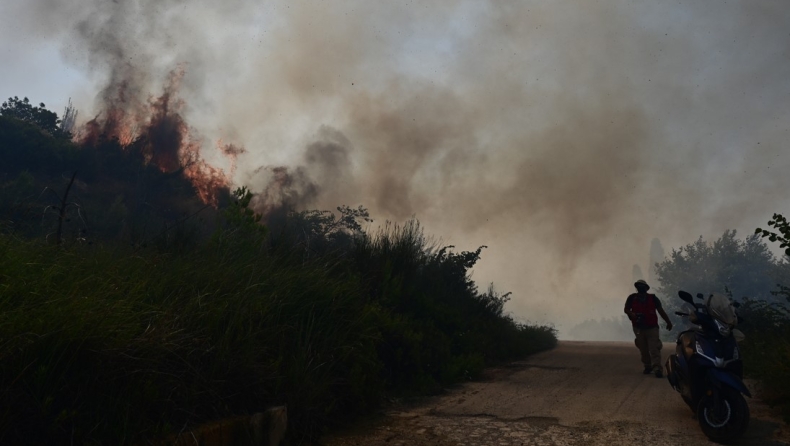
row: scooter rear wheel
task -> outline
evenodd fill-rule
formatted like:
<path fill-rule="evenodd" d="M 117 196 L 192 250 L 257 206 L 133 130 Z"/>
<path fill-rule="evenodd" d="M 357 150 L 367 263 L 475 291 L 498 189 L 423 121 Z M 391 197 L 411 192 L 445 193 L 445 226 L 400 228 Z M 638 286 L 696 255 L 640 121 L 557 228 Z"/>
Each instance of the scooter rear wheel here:
<path fill-rule="evenodd" d="M 720 402 L 719 407 L 713 407 L 712 397 L 707 395 L 700 399 L 696 412 L 698 421 L 703 432 L 710 440 L 720 443 L 729 443 L 742 436 L 748 426 L 750 416 L 749 407 L 741 393 L 731 389 L 721 390 L 719 398 Z"/>

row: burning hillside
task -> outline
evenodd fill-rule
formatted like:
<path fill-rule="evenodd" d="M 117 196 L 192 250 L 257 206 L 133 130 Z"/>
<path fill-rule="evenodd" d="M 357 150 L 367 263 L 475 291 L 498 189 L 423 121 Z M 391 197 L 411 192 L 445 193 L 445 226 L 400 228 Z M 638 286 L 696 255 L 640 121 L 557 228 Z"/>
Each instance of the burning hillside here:
<path fill-rule="evenodd" d="M 218 140 L 213 147 L 228 163 L 227 169 L 211 165 L 202 155 L 201 150 L 204 146 L 204 140 L 196 129 L 188 125 L 183 116 L 185 103 L 178 95 L 180 85 L 185 73 L 184 67 L 180 67 L 169 73 L 160 96 L 150 96 L 144 103 L 132 92 L 130 79 L 124 79 L 106 90 L 100 113 L 81 127 L 75 137 L 80 145 L 96 147 L 101 141 L 114 140 L 126 151 L 137 151 L 145 164 L 152 165 L 164 173 L 179 173 L 191 182 L 202 202 L 216 207 L 221 191 L 228 191 L 232 186 L 232 177 L 236 171 L 239 156 L 247 152 L 243 146 Z M 260 166 L 253 172 L 262 186 L 253 203 L 256 211 L 266 216 L 309 204 L 318 194 L 318 189 L 303 167 L 292 169 L 282 166 Z M 308 161 L 316 156 L 311 154 Z"/>
<path fill-rule="evenodd" d="M 126 150 L 138 150 L 146 164 L 152 164 L 164 173 L 180 172 L 192 182 L 198 195 L 204 203 L 216 206 L 219 190 L 230 188 L 230 180 L 227 172 L 207 163 L 200 153 L 203 142 L 196 130 L 189 127 L 182 116 L 184 104 L 177 93 L 185 71 L 182 67 L 170 73 L 162 93 L 157 97 L 150 97 L 143 108 L 138 99 L 130 94 L 128 82 L 124 81 L 115 86 L 113 94 L 105 100 L 103 110 L 79 130 L 76 137 L 80 144 L 95 146 L 100 140 L 115 139 Z M 218 145 L 219 152 L 231 160 L 231 166 L 235 165 L 237 155 L 244 152 L 243 148 L 231 145 Z"/>

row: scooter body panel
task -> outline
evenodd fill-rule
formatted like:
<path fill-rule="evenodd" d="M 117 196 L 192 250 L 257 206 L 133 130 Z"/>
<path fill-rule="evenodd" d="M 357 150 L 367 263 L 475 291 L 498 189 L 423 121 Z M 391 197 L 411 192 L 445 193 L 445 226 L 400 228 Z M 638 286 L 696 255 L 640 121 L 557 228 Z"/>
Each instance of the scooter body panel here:
<path fill-rule="evenodd" d="M 701 330 L 688 330 L 681 333 L 678 337 L 676 345 L 676 353 L 670 356 L 666 361 L 667 377 L 671 386 L 682 395 L 684 400 L 694 409 L 705 393 L 712 389 L 716 390 L 724 386 L 730 387 L 747 396 L 752 397 L 742 380 L 742 362 L 737 356 L 737 344 L 733 337 L 713 336 Z"/>
<path fill-rule="evenodd" d="M 675 312 L 681 316 L 688 316 L 695 328 L 679 333 L 675 354 L 670 355 L 666 362 L 667 377 L 670 384 L 682 397 L 695 413 L 701 428 L 707 437 L 714 441 L 729 441 L 741 436 L 748 426 L 749 408 L 742 395 L 752 396 L 743 382 L 743 367 L 733 330 L 737 319 L 733 304 L 720 295 L 711 295 L 705 305 L 693 302 L 689 293 L 680 290 L 679 297 L 693 307 L 685 312 Z"/>
<path fill-rule="evenodd" d="M 750 392 L 741 379 L 736 376 L 730 371 L 717 368 L 710 368 L 708 371 L 708 381 L 713 385 L 720 389 L 723 386 L 728 386 L 749 397 L 752 396 Z"/>

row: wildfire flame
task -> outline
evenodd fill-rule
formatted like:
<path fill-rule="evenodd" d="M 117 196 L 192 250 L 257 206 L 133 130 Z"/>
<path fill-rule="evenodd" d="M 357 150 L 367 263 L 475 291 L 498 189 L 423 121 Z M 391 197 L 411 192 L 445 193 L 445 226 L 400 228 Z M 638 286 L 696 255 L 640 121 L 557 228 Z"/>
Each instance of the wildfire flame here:
<path fill-rule="evenodd" d="M 197 194 L 203 202 L 217 207 L 219 190 L 230 188 L 230 177 L 235 172 L 237 156 L 246 150 L 242 147 L 231 144 L 223 144 L 221 140 L 217 142 L 217 149 L 230 160 L 230 173 L 210 165 L 201 156 L 202 139 L 184 120 L 182 114 L 184 103 L 177 95 L 185 71 L 182 66 L 170 72 L 161 96 L 149 98 L 145 107 L 140 111 L 128 93 L 128 82 L 119 82 L 112 100 L 106 101 L 104 109 L 77 132 L 76 139 L 80 144 L 94 146 L 103 140 L 115 140 L 126 150 L 139 150 L 144 160 L 166 173 L 180 171 L 193 185 Z"/>
<path fill-rule="evenodd" d="M 227 170 L 209 164 L 201 154 L 203 140 L 195 129 L 189 127 L 183 117 L 184 103 L 178 96 L 178 91 L 185 73 L 182 65 L 169 73 L 161 95 L 139 102 L 127 80 L 117 82 L 117 87 L 105 91 L 104 107 L 99 114 L 80 128 L 75 139 L 81 144 L 96 147 L 103 141 L 114 140 L 125 150 L 134 150 L 141 154 L 144 162 L 156 167 L 165 173 L 178 173 L 191 182 L 198 197 L 205 203 L 217 207 L 221 191 L 230 189 L 231 179 L 236 172 L 238 156 L 246 152 L 245 147 L 217 140 L 214 148 L 230 162 Z M 257 194 L 252 203 L 253 208 L 267 218 L 291 208 L 302 207 L 314 200 L 318 194 L 318 186 L 312 182 L 306 170 L 301 167 L 294 168 L 265 166 L 257 169 L 255 173 L 267 178 L 263 190 Z"/>

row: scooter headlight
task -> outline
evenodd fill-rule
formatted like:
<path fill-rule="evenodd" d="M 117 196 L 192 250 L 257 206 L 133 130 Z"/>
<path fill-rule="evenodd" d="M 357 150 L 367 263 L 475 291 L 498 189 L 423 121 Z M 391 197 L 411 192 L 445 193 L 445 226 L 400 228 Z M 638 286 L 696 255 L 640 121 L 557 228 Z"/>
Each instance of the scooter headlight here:
<path fill-rule="evenodd" d="M 720 334 L 725 337 L 729 337 L 731 335 L 732 331 L 731 327 L 729 325 L 722 323 L 717 319 L 713 319 L 717 327 Z"/>

